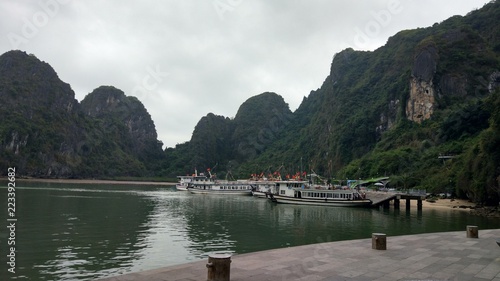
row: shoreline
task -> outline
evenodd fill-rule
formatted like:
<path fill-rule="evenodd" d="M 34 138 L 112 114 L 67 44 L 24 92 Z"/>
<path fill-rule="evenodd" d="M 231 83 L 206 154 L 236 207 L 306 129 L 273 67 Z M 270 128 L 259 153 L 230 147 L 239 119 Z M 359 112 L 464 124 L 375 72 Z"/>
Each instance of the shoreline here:
<path fill-rule="evenodd" d="M 427 207 L 429 208 L 450 209 L 464 211 L 468 211 L 474 208 L 476 208 L 477 205 L 474 203 L 464 199 L 436 199 L 435 202 L 430 202 L 426 200 L 423 200 L 422 203 L 423 208 Z"/>
<path fill-rule="evenodd" d="M 50 179 L 28 178 L 19 178 L 15 181 L 33 182 L 52 183 L 57 183 L 80 184 L 112 184 L 135 185 L 155 185 L 170 186 L 174 186 L 177 184 L 174 182 L 165 182 L 147 181 L 117 180 L 109 180 L 87 179 Z"/>
<path fill-rule="evenodd" d="M 435 199 L 435 202 L 430 202 L 426 200 L 422 200 L 422 207 L 424 208 L 446 210 L 455 210 L 461 212 L 467 212 L 469 215 L 496 218 L 500 218 L 500 210 L 498 207 L 490 206 L 481 206 L 475 203 L 468 200 L 462 199 Z M 416 206 L 416 202 L 412 202 L 411 207 Z"/>

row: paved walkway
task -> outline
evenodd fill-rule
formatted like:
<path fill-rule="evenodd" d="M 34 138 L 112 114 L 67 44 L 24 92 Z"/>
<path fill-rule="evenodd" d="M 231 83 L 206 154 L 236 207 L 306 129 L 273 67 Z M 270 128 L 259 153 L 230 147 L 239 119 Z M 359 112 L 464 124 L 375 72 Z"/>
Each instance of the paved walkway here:
<path fill-rule="evenodd" d="M 492 230 L 479 230 L 479 238 L 466 238 L 465 226 L 463 231 L 387 237 L 387 250 L 373 250 L 371 246 L 371 238 L 356 240 L 324 243 L 272 250 L 233 256 L 231 266 L 231 281 L 253 280 L 257 281 L 274 280 L 302 280 L 306 281 L 323 280 L 452 280 L 489 280 L 500 281 L 500 248 L 496 243 L 496 238 L 500 238 L 500 229 Z M 109 281 L 149 280 L 147 281 L 207 280 L 206 260 L 103 279 Z"/>

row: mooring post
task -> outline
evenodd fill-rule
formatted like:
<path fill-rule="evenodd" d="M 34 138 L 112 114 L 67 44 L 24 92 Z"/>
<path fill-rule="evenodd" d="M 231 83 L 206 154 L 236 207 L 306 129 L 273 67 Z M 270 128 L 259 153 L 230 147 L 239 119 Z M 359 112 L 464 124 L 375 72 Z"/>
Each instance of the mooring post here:
<path fill-rule="evenodd" d="M 478 226 L 470 226 L 469 224 L 466 228 L 467 238 L 478 238 Z"/>
<path fill-rule="evenodd" d="M 215 254 L 209 255 L 208 262 L 206 266 L 208 270 L 207 277 L 207 281 L 230 281 L 230 272 L 231 254 L 225 254 L 217 253 Z"/>
<path fill-rule="evenodd" d="M 406 210 L 410 210 L 411 202 L 411 200 L 407 198 L 406 201 Z"/>
<path fill-rule="evenodd" d="M 381 250 L 386 250 L 386 234 L 380 233 L 372 233 L 372 249 Z"/>

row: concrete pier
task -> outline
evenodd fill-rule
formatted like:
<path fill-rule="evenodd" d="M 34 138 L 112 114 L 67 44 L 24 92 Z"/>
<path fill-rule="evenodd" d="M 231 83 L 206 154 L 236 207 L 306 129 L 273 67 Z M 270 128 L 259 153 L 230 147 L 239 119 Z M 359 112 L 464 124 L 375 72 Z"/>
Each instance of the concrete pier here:
<path fill-rule="evenodd" d="M 381 251 L 372 249 L 372 238 L 300 246 L 232 256 L 231 281 L 268 280 L 305 280 L 309 281 L 320 280 L 378 280 L 382 281 L 401 280 L 485 280 L 500 281 L 500 247 L 495 243 L 500 236 L 500 229 L 488 230 L 481 229 L 481 235 L 476 239 L 466 238 L 465 228 L 461 231 L 400 236 L 387 236 L 387 240 L 390 245 L 387 250 Z M 206 280 L 207 276 L 206 260 L 102 279 L 102 281 L 155 280 L 171 281 L 192 280 Z"/>
<path fill-rule="evenodd" d="M 416 195 L 400 193 L 380 192 L 374 192 L 370 191 L 366 193 L 366 198 L 372 200 L 372 206 L 374 207 L 383 206 L 384 209 L 389 209 L 391 200 L 392 201 L 395 209 L 400 209 L 400 201 L 405 199 L 406 203 L 406 210 L 410 210 L 411 201 L 416 200 L 417 202 L 417 210 L 422 210 L 422 205 L 423 207 L 422 201 L 426 199 L 424 195 Z"/>

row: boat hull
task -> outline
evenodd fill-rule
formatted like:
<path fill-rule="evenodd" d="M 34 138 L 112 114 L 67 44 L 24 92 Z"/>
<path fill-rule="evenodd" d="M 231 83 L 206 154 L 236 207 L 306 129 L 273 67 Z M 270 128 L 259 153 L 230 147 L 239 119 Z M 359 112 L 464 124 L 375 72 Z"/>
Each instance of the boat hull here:
<path fill-rule="evenodd" d="M 176 185 L 176 190 L 181 191 L 187 191 L 188 187 L 187 185 L 178 185 L 180 184 Z"/>
<path fill-rule="evenodd" d="M 273 195 L 271 200 L 277 203 L 285 204 L 308 205 L 321 206 L 344 207 L 368 207 L 372 205 L 372 201 L 368 199 L 354 200 L 341 200 L 330 198 L 312 199 L 314 198 L 298 198 L 286 196 L 277 195 Z"/>
<path fill-rule="evenodd" d="M 252 191 L 252 195 L 255 197 L 260 198 L 268 198 L 268 192 L 258 191 Z"/>

